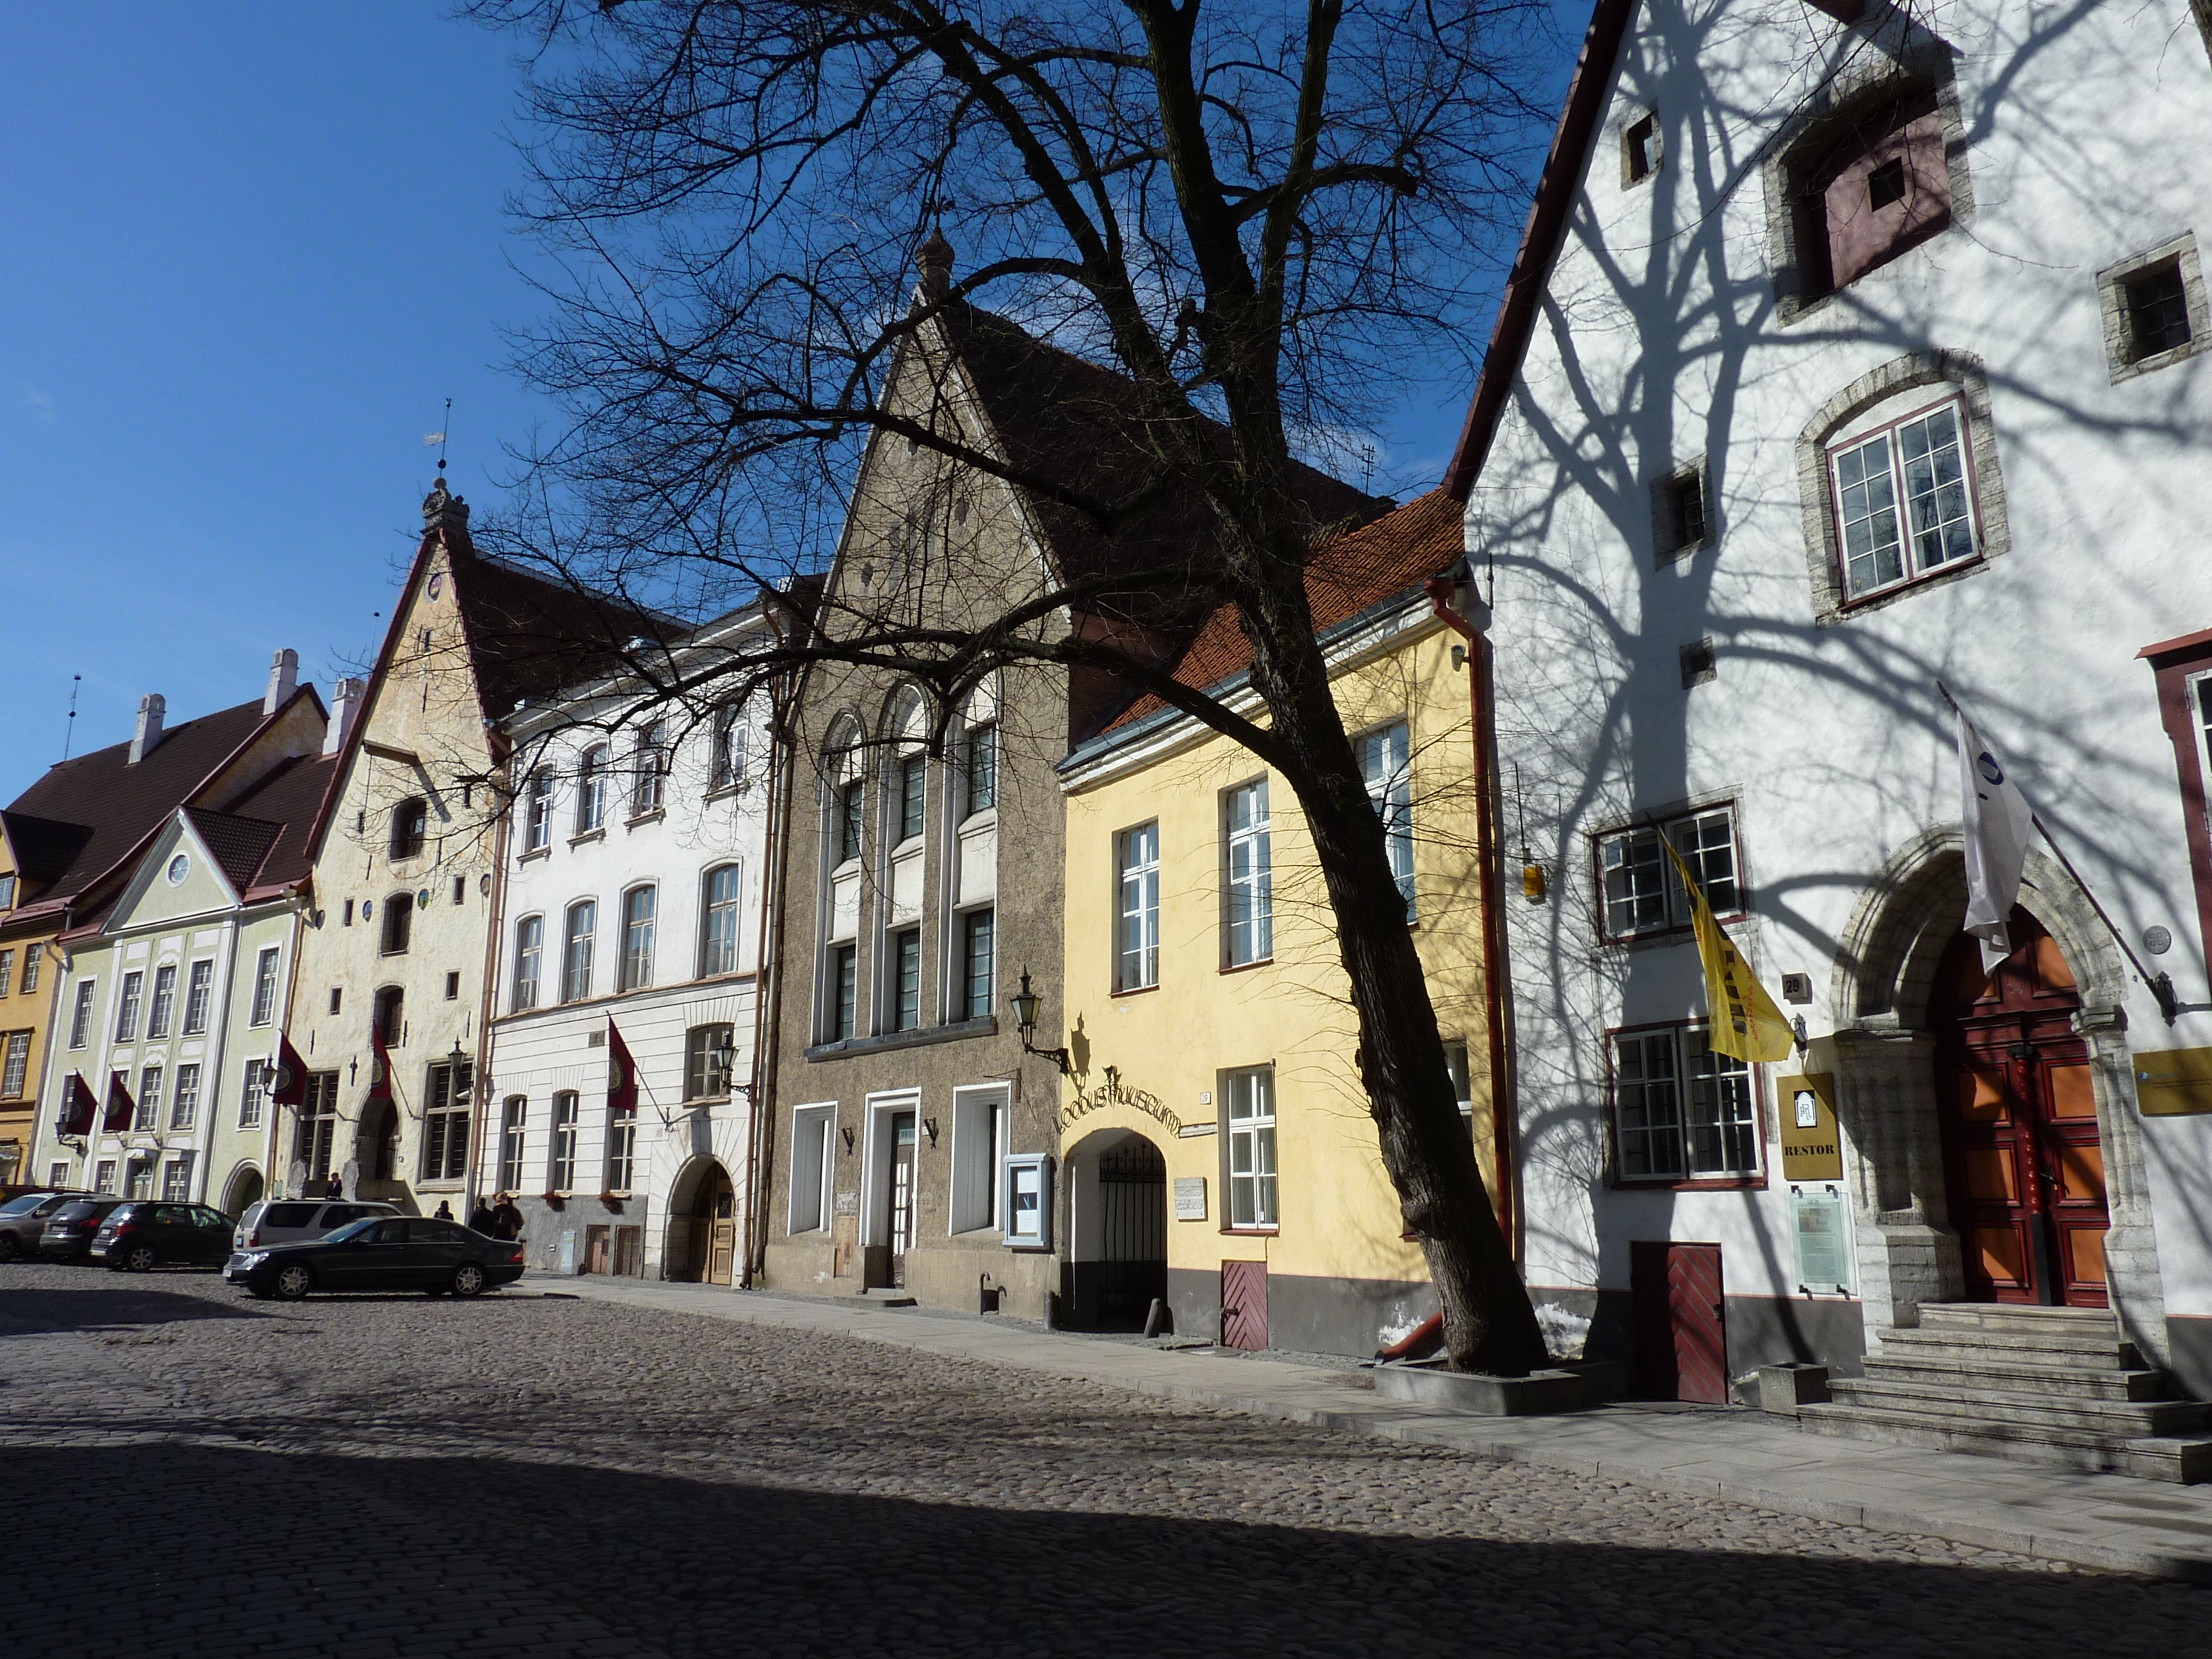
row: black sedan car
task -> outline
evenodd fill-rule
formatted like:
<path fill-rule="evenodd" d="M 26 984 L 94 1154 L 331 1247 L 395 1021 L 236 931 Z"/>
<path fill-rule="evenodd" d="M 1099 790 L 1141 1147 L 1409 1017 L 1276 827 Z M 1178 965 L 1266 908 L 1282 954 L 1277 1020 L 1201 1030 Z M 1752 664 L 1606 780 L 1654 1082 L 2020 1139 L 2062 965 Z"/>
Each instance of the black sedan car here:
<path fill-rule="evenodd" d="M 415 1218 L 368 1218 L 319 1239 L 235 1251 L 224 1267 L 224 1279 L 258 1297 L 295 1301 L 313 1292 L 415 1290 L 428 1294 L 472 1297 L 520 1278 L 526 1260 L 520 1243 L 495 1240 L 452 1221 Z"/>
<path fill-rule="evenodd" d="M 90 1256 L 114 1269 L 143 1273 L 162 1264 L 220 1266 L 230 1254 L 233 1218 L 205 1205 L 142 1201 L 124 1204 L 112 1212 L 100 1227 L 90 1247 Z"/>
<path fill-rule="evenodd" d="M 40 1237 L 40 1255 L 47 1261 L 82 1261 L 88 1259 L 93 1242 L 106 1218 L 126 1200 L 112 1196 L 75 1199 L 52 1212 Z"/>

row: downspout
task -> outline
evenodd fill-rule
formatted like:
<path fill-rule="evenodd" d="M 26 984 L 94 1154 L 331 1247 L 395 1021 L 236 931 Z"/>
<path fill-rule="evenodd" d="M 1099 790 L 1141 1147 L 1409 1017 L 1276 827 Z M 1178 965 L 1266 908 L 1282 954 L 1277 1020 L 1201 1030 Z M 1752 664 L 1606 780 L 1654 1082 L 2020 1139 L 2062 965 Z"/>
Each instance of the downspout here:
<path fill-rule="evenodd" d="M 1491 658 L 1486 634 L 1449 605 L 1454 583 L 1440 575 L 1424 584 L 1433 613 L 1467 641 L 1474 772 L 1477 781 L 1476 853 L 1482 914 L 1481 940 L 1498 1224 L 1516 1263 L 1522 1255 L 1513 1141 L 1517 1119 L 1517 1088 L 1510 1071 L 1505 1033 L 1504 957 L 1498 817 L 1499 787 L 1492 710 Z"/>
<path fill-rule="evenodd" d="M 507 790 L 508 809 L 498 812 L 493 836 L 489 910 L 471 1084 L 471 1143 L 465 1181 L 464 1202 L 459 1219 L 465 1224 L 476 1205 L 484 1126 L 489 1110 L 491 1024 L 500 977 L 506 888 L 506 860 L 514 794 Z M 487 733 L 488 756 L 499 769 L 510 766 L 513 750 L 500 755 L 501 735 L 495 728 Z M 422 1148 L 417 1145 L 418 1170 Z M 495 787 L 488 778 L 487 791 Z"/>
<path fill-rule="evenodd" d="M 793 769 L 789 763 L 789 718 L 773 681 L 769 689 L 770 730 L 763 909 L 756 970 L 756 1029 L 746 1194 L 746 1259 L 740 1277 L 741 1288 L 751 1288 L 765 1261 L 765 1187 L 770 1167 L 768 1123 L 775 1103 L 777 1069 L 774 1041 L 780 1031 L 782 986 L 781 905 L 787 878 L 789 795 Z M 767 610 L 768 620 L 781 641 L 787 638 L 771 608 Z"/>

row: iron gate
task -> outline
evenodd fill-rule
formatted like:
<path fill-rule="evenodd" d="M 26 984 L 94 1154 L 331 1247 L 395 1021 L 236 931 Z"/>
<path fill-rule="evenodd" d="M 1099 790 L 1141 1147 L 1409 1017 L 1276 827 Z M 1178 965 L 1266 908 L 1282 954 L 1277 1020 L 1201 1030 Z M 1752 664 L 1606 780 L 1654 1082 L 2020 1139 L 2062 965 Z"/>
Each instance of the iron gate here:
<path fill-rule="evenodd" d="M 1139 1138 L 1101 1156 L 1097 1173 L 1102 1212 L 1103 1241 L 1098 1311 L 1102 1324 L 1143 1319 L 1154 1298 L 1165 1297 L 1167 1261 L 1166 1171 L 1163 1155 L 1148 1141 Z"/>

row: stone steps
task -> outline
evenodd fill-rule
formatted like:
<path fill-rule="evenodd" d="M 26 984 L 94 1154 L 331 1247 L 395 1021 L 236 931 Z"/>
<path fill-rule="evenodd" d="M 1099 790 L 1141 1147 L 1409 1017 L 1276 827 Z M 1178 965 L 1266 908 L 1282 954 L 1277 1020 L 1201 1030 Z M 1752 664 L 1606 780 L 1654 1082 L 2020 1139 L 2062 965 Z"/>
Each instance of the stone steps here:
<path fill-rule="evenodd" d="M 1917 1328 L 1884 1329 L 1867 1357 L 1863 1377 L 1833 1379 L 1831 1403 L 1801 1407 L 1797 1420 L 1808 1432 L 1967 1452 L 2181 1483 L 2212 1480 L 2212 1406 L 2172 1397 L 2166 1375 L 2145 1365 L 2134 1345 L 2120 1336 L 2111 1311 L 1991 1304 L 1926 1304 Z"/>

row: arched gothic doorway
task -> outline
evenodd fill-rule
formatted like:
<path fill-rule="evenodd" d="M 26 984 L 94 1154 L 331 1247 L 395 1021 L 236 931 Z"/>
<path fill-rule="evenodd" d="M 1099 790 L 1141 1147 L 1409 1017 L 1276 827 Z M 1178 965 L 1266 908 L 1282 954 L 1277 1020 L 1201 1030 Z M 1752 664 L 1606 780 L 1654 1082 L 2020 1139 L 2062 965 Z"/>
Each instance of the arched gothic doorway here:
<path fill-rule="evenodd" d="M 2110 1224 L 2090 1048 L 2075 1028 L 2082 1001 L 2073 972 L 2057 943 L 2027 910 L 2015 907 L 2008 923 L 2014 951 L 1986 975 L 1977 939 L 1960 933 L 1943 952 L 1930 1000 L 1929 1028 L 1936 1040 L 1937 1103 L 1950 1217 L 1958 1235 L 1968 1300 L 2107 1307 L 2105 1241 Z"/>
<path fill-rule="evenodd" d="M 357 1168 L 357 1196 L 389 1200 L 404 1195 L 398 1172 L 400 1120 L 397 1106 L 390 1100 L 374 1100 L 366 1104 L 356 1133 L 353 1159 Z"/>
<path fill-rule="evenodd" d="M 263 1176 L 258 1169 L 249 1164 L 241 1165 L 234 1172 L 225 1186 L 221 1203 L 222 1212 L 234 1218 L 241 1216 L 246 1208 L 261 1198 L 264 1189 Z"/>
<path fill-rule="evenodd" d="M 1154 1300 L 1165 1297 L 1167 1287 L 1167 1175 L 1164 1158 L 1148 1139 L 1133 1132 L 1108 1130 L 1086 1137 L 1069 1155 L 1071 1247 L 1062 1269 L 1062 1316 L 1071 1328 L 1103 1331 L 1141 1329 Z"/>
<path fill-rule="evenodd" d="M 737 1252 L 735 1188 L 727 1171 L 718 1160 L 703 1159 L 678 1181 L 671 1209 L 670 1243 L 680 1247 L 681 1259 L 671 1261 L 665 1272 L 670 1279 L 727 1285 L 733 1282 Z"/>

